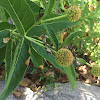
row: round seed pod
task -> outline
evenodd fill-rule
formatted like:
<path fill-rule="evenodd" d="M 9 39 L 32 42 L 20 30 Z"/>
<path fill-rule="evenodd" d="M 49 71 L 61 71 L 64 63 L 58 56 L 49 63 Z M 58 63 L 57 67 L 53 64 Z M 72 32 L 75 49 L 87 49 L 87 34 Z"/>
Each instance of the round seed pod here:
<path fill-rule="evenodd" d="M 55 60 L 58 65 L 63 67 L 71 65 L 73 62 L 73 56 L 72 52 L 68 49 L 63 48 L 59 50 L 58 50 L 55 55 Z"/>
<path fill-rule="evenodd" d="M 79 20 L 79 19 L 81 16 L 81 9 L 76 6 L 71 6 L 67 11 L 68 16 L 67 14 L 67 16 L 69 20 L 69 21 L 74 22 L 78 20 Z"/>
<path fill-rule="evenodd" d="M 91 75 L 92 74 L 97 77 L 99 77 L 100 75 L 100 67 L 92 67 L 91 71 Z"/>

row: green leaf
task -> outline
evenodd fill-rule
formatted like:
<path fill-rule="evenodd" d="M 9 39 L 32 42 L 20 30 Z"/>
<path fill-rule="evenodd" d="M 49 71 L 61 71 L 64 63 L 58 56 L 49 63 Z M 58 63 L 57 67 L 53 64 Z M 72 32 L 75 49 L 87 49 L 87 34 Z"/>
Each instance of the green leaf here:
<path fill-rule="evenodd" d="M 19 33 L 21 33 L 23 36 L 27 30 L 31 27 L 32 27 L 32 26 L 34 23 L 34 17 L 32 12 L 29 6 L 25 0 L 2 0 L 4 1 L 0 0 L 0 6 L 7 10 L 7 11 L 14 22 L 15 25 Z"/>
<path fill-rule="evenodd" d="M 7 11 L 4 9 L 6 18 L 7 18 L 7 22 L 10 17 Z"/>
<path fill-rule="evenodd" d="M 43 58 L 32 48 L 31 43 L 29 40 L 26 40 L 27 44 L 29 45 L 30 51 L 30 57 L 35 67 L 42 65 L 43 65 Z M 38 42 L 40 40 L 35 41 Z M 35 38 L 35 40 L 36 40 L 36 39 Z"/>
<path fill-rule="evenodd" d="M 10 72 L 13 61 L 14 57 L 14 53 L 15 53 L 16 46 L 13 41 L 10 40 L 7 45 L 6 49 L 5 60 L 6 61 L 5 65 L 6 75 L 6 79 L 5 79 L 7 83 L 8 75 L 9 77 L 9 72 Z"/>
<path fill-rule="evenodd" d="M 27 66 L 26 67 L 25 63 L 27 60 L 29 56 L 28 51 L 29 50 L 28 46 L 24 43 L 24 39 L 20 39 L 20 40 L 16 48 L 14 56 L 13 63 L 11 67 L 10 73 L 9 74 L 8 79 L 5 86 L 3 91 L 0 96 L 0 100 L 6 100 L 7 98 L 14 90 L 19 84 L 24 76 L 25 70 L 26 72 Z"/>
<path fill-rule="evenodd" d="M 47 0 L 41 0 L 43 4 L 43 5 L 46 9 L 46 4 L 47 6 L 46 1 Z"/>
<path fill-rule="evenodd" d="M 70 66 L 72 74 L 72 75 L 74 78 L 75 80 L 77 76 L 78 78 L 78 76 L 75 70 L 75 67 L 72 63 Z"/>
<path fill-rule="evenodd" d="M 82 10 L 81 15 L 84 19 L 85 16 L 88 16 L 89 11 L 88 8 L 88 1 L 85 5 L 84 9 Z"/>
<path fill-rule="evenodd" d="M 77 0 L 68 0 L 68 1 L 71 6 L 75 5 L 75 1 Z"/>
<path fill-rule="evenodd" d="M 57 65 L 55 61 L 54 56 L 49 53 L 47 53 L 46 49 L 39 45 L 35 43 L 32 43 L 32 47 L 37 51 L 37 53 L 47 60 L 51 62 L 54 66 L 55 68 L 59 68 L 63 73 L 64 71 L 64 69 L 58 65 Z"/>
<path fill-rule="evenodd" d="M 77 31 L 79 32 L 75 32 L 69 33 L 71 34 L 67 36 L 64 41 L 60 46 L 64 45 L 64 44 L 68 45 L 66 44 L 71 44 L 72 42 L 72 40 L 73 38 L 78 36 L 79 35 L 83 34 L 85 32 L 81 31 Z"/>
<path fill-rule="evenodd" d="M 8 31 L 1 31 L 0 34 L 0 48 L 1 48 L 3 47 L 7 44 L 3 42 L 3 39 L 9 37 L 10 36 L 10 32 Z"/>
<path fill-rule="evenodd" d="M 34 66 L 38 66 L 43 65 L 43 58 L 32 48 L 31 43 L 30 41 L 26 40 L 30 48 L 30 57 L 34 65 Z"/>
<path fill-rule="evenodd" d="M 0 31 L 7 30 L 5 29 L 10 29 L 10 24 L 7 22 L 1 22 L 0 25 Z"/>
<path fill-rule="evenodd" d="M 75 58 L 78 60 L 80 60 L 78 61 L 82 64 L 86 64 L 86 61 L 84 59 L 80 58 Z"/>
<path fill-rule="evenodd" d="M 26 0 L 32 10 L 33 14 L 34 14 L 35 20 L 36 22 L 41 16 L 42 14 L 43 16 L 44 10 L 45 9 L 43 9 L 38 5 L 34 2 L 29 0 Z"/>
<path fill-rule="evenodd" d="M 82 58 L 77 58 L 76 57 L 77 61 L 78 59 L 81 64 L 85 64 L 91 67 L 94 67 L 92 65 L 88 63 Z"/>
<path fill-rule="evenodd" d="M 64 68 L 56 64 L 54 56 L 49 53 L 47 53 L 47 52 L 44 46 L 43 46 L 39 43 L 35 42 L 34 39 L 33 39 L 29 37 L 26 38 L 32 42 L 31 44 L 34 50 L 35 49 L 36 50 L 38 54 L 39 54 L 44 58 L 49 61 L 54 65 L 54 67 L 59 69 L 63 72 L 67 74 L 68 77 L 72 87 L 72 91 L 74 88 L 76 75 L 75 70 L 73 67 L 74 66 L 68 67 L 64 70 Z"/>
<path fill-rule="evenodd" d="M 31 41 L 32 48 L 37 51 L 37 53 L 47 60 L 51 62 L 54 66 L 54 67 L 59 68 L 63 73 L 64 71 L 64 70 L 61 66 L 57 65 L 57 62 L 56 64 L 54 56 L 49 53 L 47 53 L 47 51 L 44 46 L 44 45 L 34 40 L 36 39 L 29 37 L 25 36 L 26 39 L 30 41 Z"/>
<path fill-rule="evenodd" d="M 34 14 L 39 14 L 39 11 L 41 7 L 35 3 L 29 0 L 26 0 L 27 4 L 28 3 Z"/>
<path fill-rule="evenodd" d="M 48 19 L 56 17 L 61 16 L 61 15 L 54 13 L 50 13 L 44 18 L 47 19 Z"/>
<path fill-rule="evenodd" d="M 95 11 L 98 12 L 100 9 L 100 1 L 97 6 Z"/>
<path fill-rule="evenodd" d="M 57 51 L 58 48 L 58 42 L 55 31 L 53 29 L 51 26 L 44 24 L 43 24 L 46 30 L 46 32 L 49 37 L 49 38 L 53 44 L 56 48 Z"/>
<path fill-rule="evenodd" d="M 91 13 L 90 11 L 88 18 L 97 19 L 100 15 L 98 12 L 94 11 L 92 11 Z"/>
<path fill-rule="evenodd" d="M 94 32 L 91 34 L 91 38 L 96 37 L 100 37 L 100 33 L 98 32 Z"/>
<path fill-rule="evenodd" d="M 93 19 L 89 19 L 90 21 L 90 30 L 92 33 L 94 25 L 94 20 Z"/>
<path fill-rule="evenodd" d="M 0 66 L 3 62 L 5 57 L 6 47 L 5 45 L 3 48 L 0 48 Z"/>
<path fill-rule="evenodd" d="M 1 6 L 0 9 L 0 21 L 7 21 L 7 19 L 5 15 L 5 11 Z"/>
<path fill-rule="evenodd" d="M 72 73 L 72 71 L 70 67 L 71 66 L 68 66 L 64 68 L 66 74 L 68 78 L 71 85 L 73 91 L 74 91 L 75 83 L 76 75 Z"/>
<path fill-rule="evenodd" d="M 69 20 L 66 14 L 62 15 L 51 13 L 49 14 L 48 14 L 44 20 L 41 22 L 46 23 L 50 23 L 63 22 L 69 22 Z"/>
<path fill-rule="evenodd" d="M 43 58 L 32 48 L 30 48 L 31 51 L 30 56 L 31 54 L 31 59 L 34 65 L 34 66 L 38 66 L 39 67 L 41 65 L 43 65 Z"/>
<path fill-rule="evenodd" d="M 43 26 L 44 25 L 37 25 L 33 27 L 28 31 L 27 36 L 31 37 L 38 36 L 39 36 L 44 33 L 45 32 L 45 30 Z M 42 32 L 43 32 L 43 33 L 42 33 Z"/>
<path fill-rule="evenodd" d="M 51 27 L 52 27 L 52 28 L 55 32 L 56 33 L 61 31 L 67 28 L 68 26 L 69 28 L 73 26 L 78 22 L 68 22 L 64 21 L 62 22 L 48 23 L 45 24 L 48 25 Z M 33 27 L 29 30 L 29 31 L 27 35 L 28 36 L 30 37 L 39 36 L 44 33 L 45 33 L 45 29 L 43 25 L 37 25 Z"/>
<path fill-rule="evenodd" d="M 48 4 L 44 13 L 44 16 L 41 18 L 43 19 L 51 12 L 56 0 L 48 0 Z"/>

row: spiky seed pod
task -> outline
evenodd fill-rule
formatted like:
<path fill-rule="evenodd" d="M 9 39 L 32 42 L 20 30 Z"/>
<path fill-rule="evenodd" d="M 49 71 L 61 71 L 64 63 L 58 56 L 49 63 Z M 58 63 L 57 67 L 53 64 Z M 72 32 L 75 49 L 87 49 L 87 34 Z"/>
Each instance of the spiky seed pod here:
<path fill-rule="evenodd" d="M 79 20 L 79 19 L 81 16 L 81 9 L 76 6 L 71 6 L 67 11 L 67 15 L 68 13 L 67 17 L 69 18 L 69 21 L 74 22 L 78 20 Z"/>
<path fill-rule="evenodd" d="M 92 67 L 91 71 L 91 75 L 92 74 L 97 77 L 99 77 L 100 75 L 100 67 Z"/>
<path fill-rule="evenodd" d="M 63 48 L 59 50 L 58 50 L 55 55 L 55 60 L 58 65 L 63 67 L 71 65 L 73 62 L 73 56 L 72 52 L 68 49 Z"/>

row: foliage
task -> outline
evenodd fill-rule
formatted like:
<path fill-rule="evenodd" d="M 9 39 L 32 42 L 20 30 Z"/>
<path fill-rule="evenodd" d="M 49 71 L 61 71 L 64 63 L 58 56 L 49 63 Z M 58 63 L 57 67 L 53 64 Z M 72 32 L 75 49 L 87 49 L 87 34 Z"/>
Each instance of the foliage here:
<path fill-rule="evenodd" d="M 0 53 L 0 64 L 2 63 L 5 58 L 6 80 L 6 82 L 5 87 L 0 96 L 0 100 L 6 100 L 9 95 L 11 94 L 21 81 L 24 76 L 25 73 L 28 65 L 29 65 L 29 55 L 34 65 L 34 66 L 38 66 L 43 65 L 43 59 L 49 61 L 52 65 L 54 68 L 58 68 L 59 69 L 64 73 L 66 73 L 72 88 L 72 90 L 74 90 L 76 74 L 73 64 L 72 64 L 68 67 L 63 68 L 63 67 L 58 65 L 55 60 L 55 54 L 59 49 L 69 45 L 72 44 L 73 48 L 75 46 L 77 52 L 82 53 L 84 50 L 84 53 L 92 54 L 92 52 L 88 50 L 93 47 L 93 56 L 93 57 L 97 58 L 94 60 L 96 60 L 100 57 L 95 57 L 95 53 L 99 53 L 99 51 L 95 52 L 95 48 L 99 48 L 97 41 L 99 41 L 100 33 L 99 29 L 100 27 L 99 20 L 100 12 L 99 7 L 100 9 L 100 3 L 94 0 L 92 2 L 85 0 L 64 0 L 61 2 L 62 0 L 48 0 L 48 2 L 45 1 L 47 0 L 33 0 L 35 1 L 29 0 L 0 0 L 0 51 L 3 53 Z M 73 20 L 76 22 L 70 22 L 70 20 L 67 15 L 66 11 L 68 7 L 74 6 L 74 5 L 81 9 L 81 17 L 76 20 Z M 66 31 L 69 35 L 61 39 L 64 39 L 63 43 L 59 46 L 59 34 L 67 28 L 70 28 Z M 94 37 L 98 37 L 96 42 L 93 41 Z M 94 47 L 92 46 L 94 42 L 98 46 Z M 45 38 L 46 36 L 49 41 L 48 43 L 44 38 Z M 92 59 L 91 55 L 89 59 Z M 44 33 L 44 37 L 42 37 L 43 35 Z M 88 36 L 85 35 L 88 34 Z M 50 45 L 53 44 L 53 46 Z M 96 24 L 97 26 L 94 25 Z M 39 38 L 41 37 L 42 39 Z"/>

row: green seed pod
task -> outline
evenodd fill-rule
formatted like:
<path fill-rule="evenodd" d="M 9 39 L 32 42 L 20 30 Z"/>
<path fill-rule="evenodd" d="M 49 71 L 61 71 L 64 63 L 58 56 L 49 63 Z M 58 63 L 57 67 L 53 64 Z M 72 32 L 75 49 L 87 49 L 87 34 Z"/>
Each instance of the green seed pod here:
<path fill-rule="evenodd" d="M 67 17 L 69 18 L 69 21 L 74 22 L 78 20 L 79 20 L 79 19 L 81 16 L 81 9 L 76 6 L 71 6 L 67 11 L 67 15 L 68 13 Z"/>
<path fill-rule="evenodd" d="M 73 62 L 73 55 L 71 51 L 67 49 L 63 48 L 57 51 L 55 56 L 55 60 L 58 65 L 63 67 L 71 65 Z"/>
<path fill-rule="evenodd" d="M 97 77 L 99 77 L 100 75 L 100 67 L 92 67 L 91 71 L 91 75 L 92 74 Z"/>

